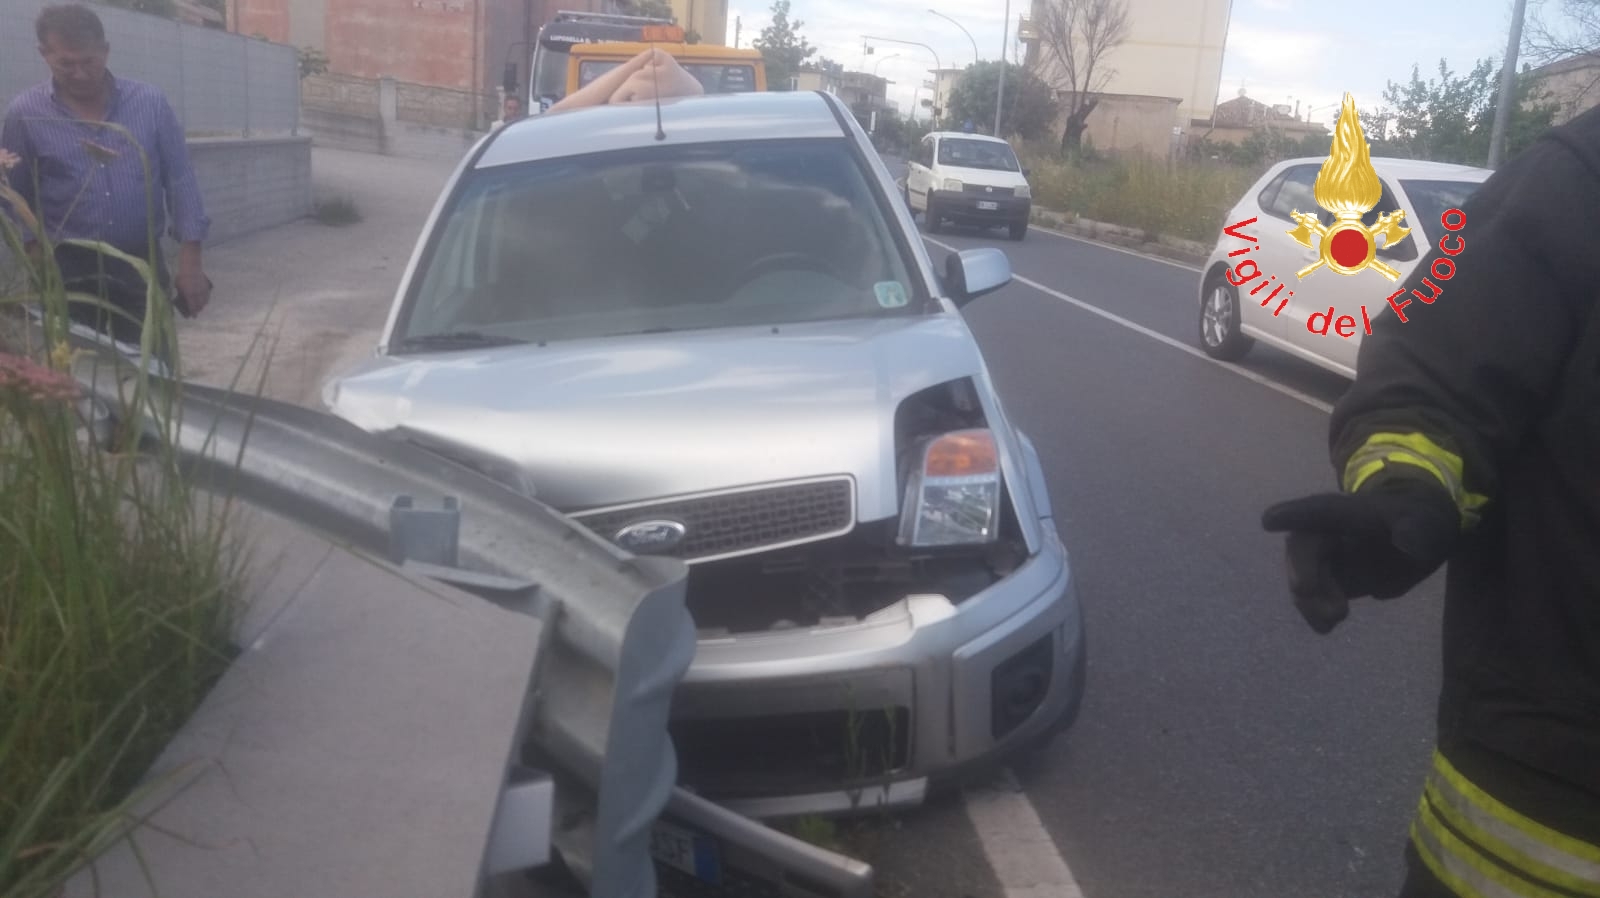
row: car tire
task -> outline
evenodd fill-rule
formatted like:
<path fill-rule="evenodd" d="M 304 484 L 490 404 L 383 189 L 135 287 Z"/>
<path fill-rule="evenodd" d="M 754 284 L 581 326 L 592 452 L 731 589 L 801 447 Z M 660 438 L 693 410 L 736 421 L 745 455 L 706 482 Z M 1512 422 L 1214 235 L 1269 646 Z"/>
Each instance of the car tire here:
<path fill-rule="evenodd" d="M 1206 281 L 1201 300 L 1198 319 L 1198 334 L 1200 347 L 1211 358 L 1224 361 L 1236 361 L 1244 356 L 1254 344 L 1254 340 L 1244 335 L 1241 329 L 1241 310 L 1237 291 L 1219 275 L 1214 275 Z"/>
<path fill-rule="evenodd" d="M 1029 225 L 1026 221 L 1011 223 L 1009 226 L 1009 236 L 1012 241 L 1021 241 L 1025 239 Z"/>
<path fill-rule="evenodd" d="M 926 231 L 930 234 L 938 234 L 941 230 L 941 221 L 937 209 L 930 196 L 927 202 L 924 216 L 926 227 Z"/>

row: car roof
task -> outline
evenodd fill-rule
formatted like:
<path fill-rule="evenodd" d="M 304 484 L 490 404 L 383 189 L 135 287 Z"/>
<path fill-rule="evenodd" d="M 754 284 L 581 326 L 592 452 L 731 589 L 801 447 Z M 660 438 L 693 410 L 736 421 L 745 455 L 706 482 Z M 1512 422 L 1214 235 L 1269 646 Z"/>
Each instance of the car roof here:
<path fill-rule="evenodd" d="M 1374 168 L 1381 176 L 1397 179 L 1417 179 L 1482 181 L 1492 174 L 1493 170 L 1471 166 L 1406 158 L 1373 156 L 1370 160 Z M 1284 160 L 1278 170 L 1294 165 L 1309 164 L 1321 165 L 1328 157 L 1320 156 Z"/>
<path fill-rule="evenodd" d="M 768 139 L 841 138 L 848 133 L 835 99 L 821 92 L 767 91 L 672 98 L 661 102 L 661 130 L 667 137 L 658 141 L 655 103 L 641 102 L 600 106 L 533 116 L 509 124 L 494 134 L 472 166 L 479 169 L 533 161 L 653 146 Z"/>
<path fill-rule="evenodd" d="M 1009 142 L 1003 139 L 989 135 L 956 131 L 937 131 L 931 132 L 930 136 L 941 138 L 949 137 L 962 138 L 1010 145 Z"/>

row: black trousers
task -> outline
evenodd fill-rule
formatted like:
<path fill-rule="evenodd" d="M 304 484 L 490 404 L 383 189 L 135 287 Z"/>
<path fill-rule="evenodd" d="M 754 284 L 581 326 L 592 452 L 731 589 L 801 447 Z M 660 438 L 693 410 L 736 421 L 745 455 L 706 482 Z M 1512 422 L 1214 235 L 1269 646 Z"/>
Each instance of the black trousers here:
<path fill-rule="evenodd" d="M 72 320 L 135 347 L 141 344 L 146 313 L 146 285 L 137 270 L 121 260 L 83 247 L 68 245 L 56 247 L 55 256 L 66 290 L 94 296 L 112 305 L 121 315 L 80 302 L 69 303 L 69 313 Z M 158 254 L 155 264 L 158 286 L 170 293 L 171 282 L 164 259 Z M 155 347 L 156 356 L 165 362 L 171 359 L 170 348 L 164 341 Z M 143 259 L 144 252 L 129 252 Z"/>

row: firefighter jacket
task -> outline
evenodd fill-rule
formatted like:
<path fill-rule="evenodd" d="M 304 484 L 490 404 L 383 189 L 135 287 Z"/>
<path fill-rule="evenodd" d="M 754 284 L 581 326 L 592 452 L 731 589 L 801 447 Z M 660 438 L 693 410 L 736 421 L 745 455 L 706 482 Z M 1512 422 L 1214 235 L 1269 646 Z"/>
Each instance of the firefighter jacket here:
<path fill-rule="evenodd" d="M 1434 872 L 1461 895 L 1600 896 L 1600 315 L 1600 108 L 1553 130 L 1505 164 L 1464 203 L 1451 231 L 1436 221 L 1407 221 L 1431 245 L 1359 348 L 1357 381 L 1336 406 L 1331 422 L 1332 457 L 1344 491 L 1353 491 L 1373 477 L 1417 476 L 1446 488 L 1460 511 L 1463 533 L 1446 569 L 1442 690 L 1438 708 L 1438 747 L 1412 841 Z"/>

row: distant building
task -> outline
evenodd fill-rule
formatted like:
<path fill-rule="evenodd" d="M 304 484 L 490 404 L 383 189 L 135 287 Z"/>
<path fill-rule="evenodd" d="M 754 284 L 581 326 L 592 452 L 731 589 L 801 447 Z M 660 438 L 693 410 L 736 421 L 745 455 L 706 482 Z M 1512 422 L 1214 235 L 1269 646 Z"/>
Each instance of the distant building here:
<path fill-rule="evenodd" d="M 887 98 L 887 79 L 869 73 L 838 70 L 824 70 L 812 65 L 800 70 L 796 75 L 796 89 L 804 91 L 820 91 L 834 94 L 865 123 L 869 121 L 872 112 L 893 108 Z"/>
<path fill-rule="evenodd" d="M 1209 119 L 1216 103 L 1233 0 L 1122 0 L 1126 5 L 1129 29 L 1125 40 L 1096 61 L 1096 69 L 1111 73 L 1096 95 L 1100 102 L 1086 122 L 1087 134 L 1096 148 L 1166 153 L 1175 139 L 1183 139 L 1193 119 Z M 1065 80 L 1048 42 L 1049 6 L 1062 0 L 1033 0 L 1027 16 L 1019 23 L 1025 61 L 1067 100 L 1073 87 Z M 1109 113 L 1112 127 L 1096 119 Z M 1056 132 L 1064 127 L 1064 113 Z M 1154 139 L 1158 131 L 1165 139 Z"/>
<path fill-rule="evenodd" d="M 688 32 L 698 35 L 701 43 L 723 45 L 727 44 L 728 0 L 670 0 L 675 20 Z"/>
<path fill-rule="evenodd" d="M 331 74 L 366 78 L 391 77 L 401 82 L 492 95 L 501 83 L 506 62 L 517 63 L 519 78 L 526 79 L 529 55 L 525 41 L 560 10 L 602 11 L 604 0 L 227 0 L 230 30 L 325 52 Z M 709 40 L 722 37 L 723 25 L 702 34 Z M 685 3 L 720 4 L 725 11 L 725 0 L 680 0 Z"/>
<path fill-rule="evenodd" d="M 1537 82 L 1529 101 L 1554 103 L 1558 108 L 1552 124 L 1559 125 L 1600 104 L 1600 52 L 1574 56 L 1531 69 L 1527 74 Z"/>
<path fill-rule="evenodd" d="M 1215 105 L 1211 118 L 1191 120 L 1188 138 L 1195 141 L 1204 139 L 1214 143 L 1238 144 L 1259 131 L 1274 132 L 1289 140 L 1299 140 L 1309 136 L 1330 137 L 1327 127 L 1321 124 L 1304 121 L 1284 107 L 1269 106 L 1246 96 L 1245 91 L 1241 89 L 1237 97 Z"/>

